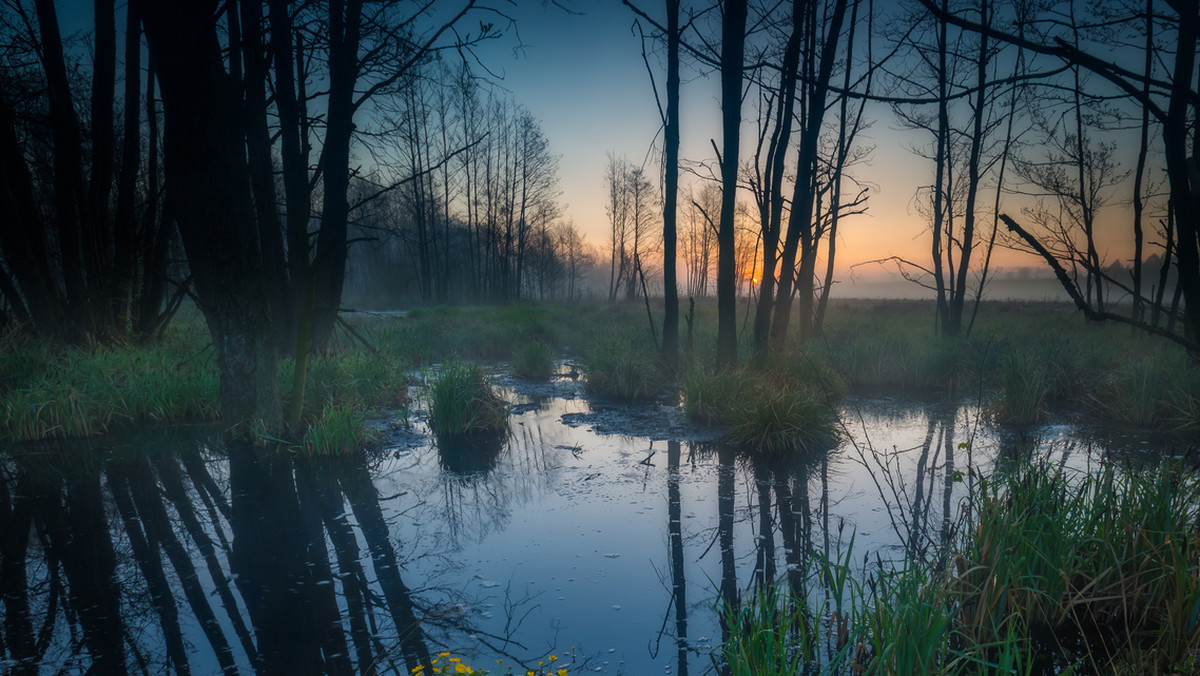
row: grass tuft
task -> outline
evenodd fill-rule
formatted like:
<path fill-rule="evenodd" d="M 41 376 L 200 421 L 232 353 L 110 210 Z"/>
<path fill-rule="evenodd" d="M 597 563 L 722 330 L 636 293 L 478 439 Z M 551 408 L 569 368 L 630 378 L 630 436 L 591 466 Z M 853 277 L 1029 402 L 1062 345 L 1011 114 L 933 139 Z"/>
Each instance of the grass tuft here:
<path fill-rule="evenodd" d="M 628 345 L 613 341 L 605 341 L 592 351 L 587 364 L 587 390 L 594 395 L 619 401 L 629 402 L 649 399 L 659 394 L 665 385 L 656 361 L 646 353 L 632 349 Z"/>
<path fill-rule="evenodd" d="M 689 418 L 709 424 L 725 424 L 731 420 L 732 413 L 740 402 L 745 401 L 753 388 L 753 380 L 747 371 L 740 369 L 709 370 L 694 368 L 684 374 L 681 384 L 686 414 Z"/>
<path fill-rule="evenodd" d="M 839 380 L 835 374 L 806 360 L 794 361 L 793 375 L 787 373 L 772 375 L 757 371 L 738 369 L 711 371 L 695 368 L 683 376 L 682 387 L 686 414 L 693 419 L 710 424 L 729 425 L 731 440 L 744 447 L 770 454 L 811 451 L 831 445 L 838 437 L 836 398 L 840 392 Z"/>
<path fill-rule="evenodd" d="M 453 438 L 477 435 L 500 434 L 508 430 L 508 404 L 495 392 L 481 366 L 465 363 L 452 363 L 443 366 L 437 379 L 429 388 L 429 425 L 438 437 Z"/>
<path fill-rule="evenodd" d="M 302 447 L 307 454 L 321 456 L 348 453 L 362 448 L 369 440 L 365 430 L 366 413 L 360 408 L 329 403 L 315 419 L 310 422 L 302 440 Z"/>
<path fill-rule="evenodd" d="M 1083 473 L 1042 459 L 990 479 L 977 478 L 957 530 L 961 534 L 927 559 L 872 565 L 859 576 L 850 572 L 852 558 L 849 548 L 837 561 L 823 561 L 817 574 L 804 568 L 788 575 L 804 587 L 786 596 L 766 594 L 736 611 L 723 611 L 731 634 L 722 651 L 736 673 L 1010 674 L 1055 673 L 1147 673 L 1194 674 L 1200 671 L 1200 564 L 1200 479 L 1186 468 L 1166 464 L 1152 469 L 1117 468 L 1111 462 Z M 763 670 L 739 672 L 737 661 Z M 796 598 L 807 598 L 807 608 L 795 608 Z M 824 583 L 824 594 L 806 586 Z M 833 647 L 814 652 L 812 645 Z M 803 667 L 793 668 L 803 654 Z"/>
<path fill-rule="evenodd" d="M 813 660 L 813 649 L 819 629 L 812 618 L 806 603 L 798 601 L 782 589 L 786 586 L 781 583 L 756 589 L 736 608 L 726 605 L 723 609 L 723 622 L 730 630 L 730 637 L 722 644 L 722 654 L 732 676 L 758 676 L 768 674 L 800 674 L 805 664 Z"/>
<path fill-rule="evenodd" d="M 759 387 L 751 388 L 749 395 L 733 408 L 730 424 L 732 440 L 740 445 L 770 454 L 778 453 L 811 451 L 832 445 L 838 437 L 836 422 L 836 411 L 826 395 L 809 387 L 789 381 L 769 380 Z"/>
<path fill-rule="evenodd" d="M 525 344 L 517 353 L 513 362 L 514 373 L 518 376 L 530 380 L 544 381 L 549 379 L 553 373 L 554 363 L 554 353 L 551 347 L 541 340 L 535 340 Z"/>
<path fill-rule="evenodd" d="M 1018 359 L 1010 359 L 1005 362 L 1002 372 L 1002 394 L 993 408 L 998 420 L 1005 423 L 1019 425 L 1029 425 L 1042 421 L 1046 415 L 1051 386 L 1043 370 L 1039 367 Z"/>

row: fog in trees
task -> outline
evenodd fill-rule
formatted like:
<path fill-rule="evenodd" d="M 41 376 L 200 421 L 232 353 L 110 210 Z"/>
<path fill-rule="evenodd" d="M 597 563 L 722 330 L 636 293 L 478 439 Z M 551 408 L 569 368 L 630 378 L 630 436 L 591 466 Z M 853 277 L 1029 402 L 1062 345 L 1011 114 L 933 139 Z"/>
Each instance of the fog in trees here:
<path fill-rule="evenodd" d="M 348 289 L 353 300 L 374 307 L 408 303 L 511 302 L 522 300 L 575 300 L 584 292 L 583 278 L 591 269 L 592 255 L 578 229 L 564 217 L 559 200 L 557 159 L 536 118 L 508 96 L 493 92 L 463 64 L 453 65 L 438 59 L 414 75 L 403 96 L 380 108 L 386 131 L 366 145 L 378 169 L 355 183 L 353 238 L 366 244 L 352 251 Z"/>

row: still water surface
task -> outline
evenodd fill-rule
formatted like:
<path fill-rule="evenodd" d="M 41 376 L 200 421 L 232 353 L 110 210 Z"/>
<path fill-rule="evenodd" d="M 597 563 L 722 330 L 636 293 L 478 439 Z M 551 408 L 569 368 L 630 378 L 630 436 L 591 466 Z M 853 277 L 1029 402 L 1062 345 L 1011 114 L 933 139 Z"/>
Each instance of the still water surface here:
<path fill-rule="evenodd" d="M 836 448 L 787 462 L 766 462 L 720 443 L 718 431 L 688 425 L 677 407 L 661 404 L 624 408 L 588 402 L 578 383 L 563 375 L 544 385 L 499 378 L 513 409 L 511 436 L 488 448 L 441 449 L 427 432 L 419 405 L 410 417 L 377 420 L 380 450 L 331 460 L 290 459 L 254 449 L 224 447 L 213 427 L 180 427 L 14 449 L 3 461 L 0 497 L 0 586 L 4 609 L 1 671 L 16 673 L 254 673 L 403 673 L 446 649 L 478 668 L 535 666 L 553 655 L 573 674 L 714 674 L 722 631 L 715 607 L 761 581 L 804 570 L 816 558 L 848 556 L 860 570 L 927 551 L 953 533 L 969 470 L 986 473 L 1040 452 L 1084 470 L 1107 454 L 1136 459 L 1184 450 L 1158 438 L 1094 432 L 1068 423 L 1020 433 L 984 426 L 975 407 L 883 397 L 849 399 L 842 408 L 846 437 Z"/>

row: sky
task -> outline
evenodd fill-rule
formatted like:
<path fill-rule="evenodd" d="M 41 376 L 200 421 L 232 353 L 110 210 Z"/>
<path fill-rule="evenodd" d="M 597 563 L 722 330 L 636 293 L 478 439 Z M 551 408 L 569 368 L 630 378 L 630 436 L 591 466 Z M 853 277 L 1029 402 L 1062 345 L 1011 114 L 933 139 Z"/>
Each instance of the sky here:
<path fill-rule="evenodd" d="M 596 247 L 604 247 L 607 237 L 604 173 L 609 152 L 654 170 L 650 148 L 659 138 L 661 124 L 647 70 L 641 56 L 641 41 L 633 26 L 636 16 L 618 0 L 564 0 L 576 14 L 537 0 L 520 0 L 504 9 L 515 20 L 520 49 L 513 33 L 478 50 L 478 56 L 501 77 L 495 81 L 538 119 L 554 153 L 560 155 L 560 183 L 565 213 Z M 843 222 L 839 236 L 838 269 L 842 277 L 855 264 L 896 255 L 923 262 L 929 259 L 928 229 L 912 202 L 919 186 L 933 182 L 933 163 L 912 153 L 911 146 L 925 142 L 903 131 L 887 106 L 876 105 L 866 114 L 873 124 L 861 137 L 875 148 L 868 163 L 853 170 L 857 176 L 874 187 L 867 213 Z M 681 98 L 682 157 L 691 160 L 714 160 L 713 142 L 721 148 L 719 76 L 702 74 L 685 62 Z M 1029 254 L 997 249 L 994 261 L 999 266 L 1041 266 L 1042 262 Z M 662 15 L 661 1 L 649 0 L 641 3 L 651 15 Z M 651 64 L 658 70 L 660 93 L 666 70 L 652 55 Z M 1109 257 L 1119 258 L 1124 245 L 1116 241 Z M 1126 220 L 1110 214 L 1121 221 L 1113 230 L 1127 232 Z M 858 268 L 857 274 L 869 273 L 870 267 Z"/>
<path fill-rule="evenodd" d="M 554 153 L 560 155 L 560 185 L 567 214 L 595 246 L 604 246 L 607 236 L 604 172 L 609 152 L 638 164 L 655 161 L 648 153 L 659 137 L 661 125 L 648 73 L 641 56 L 641 41 L 633 26 L 636 16 L 618 0 L 577 0 L 570 6 L 578 15 L 531 0 L 505 10 L 514 18 L 523 48 L 514 51 L 512 35 L 479 51 L 481 60 L 503 77 L 496 82 L 539 119 Z M 844 222 L 839 240 L 838 269 L 844 272 L 853 264 L 897 254 L 922 260 L 928 257 L 927 231 L 910 203 L 919 185 L 932 179 L 932 168 L 906 148 L 890 112 L 880 106 L 873 126 L 863 136 L 876 147 L 871 162 L 857 173 L 876 188 L 868 213 Z M 681 156 L 691 160 L 715 160 L 712 144 L 722 148 L 718 75 L 704 76 L 685 63 L 681 96 Z M 1035 265 L 1033 258 L 1008 254 L 999 257 L 1007 265 Z M 642 3 L 652 16 L 662 15 L 661 2 Z M 661 95 L 665 72 L 656 72 Z M 659 69 L 662 65 L 652 56 L 651 65 Z"/>

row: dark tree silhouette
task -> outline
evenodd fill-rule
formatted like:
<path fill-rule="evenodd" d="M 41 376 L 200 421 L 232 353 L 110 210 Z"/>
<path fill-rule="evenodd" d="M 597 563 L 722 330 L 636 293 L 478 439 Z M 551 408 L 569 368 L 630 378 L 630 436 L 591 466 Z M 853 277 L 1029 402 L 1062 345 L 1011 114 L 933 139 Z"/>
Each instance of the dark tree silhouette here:
<path fill-rule="evenodd" d="M 170 315 L 175 303 L 166 304 L 167 253 L 173 232 L 161 218 L 156 153 L 156 112 L 153 105 L 153 74 L 147 80 L 147 171 L 141 172 L 142 113 L 141 102 L 140 18 L 135 10 L 126 12 L 123 113 L 119 163 L 116 118 L 114 114 L 117 35 L 114 2 L 97 2 L 94 9 L 93 46 L 90 72 L 76 65 L 77 42 L 62 37 L 56 5 L 50 0 L 37 0 L 31 16 L 23 3 L 10 3 L 0 10 L 0 32 L 4 37 L 6 58 L 0 72 L 0 204 L 7 217 L 0 231 L 0 297 L 0 325 L 18 325 L 27 330 L 72 341 L 109 341 L 152 337 Z M 90 91 L 90 103 L 85 109 L 79 89 Z"/>
<path fill-rule="evenodd" d="M 232 424 L 258 420 L 276 426 L 280 420 L 280 400 L 276 372 L 277 344 L 268 301 L 260 246 L 256 232 L 236 81 L 226 70 L 217 31 L 217 2 L 208 0 L 171 8 L 150 2 L 139 3 L 151 56 L 157 64 L 166 124 L 164 138 L 165 178 L 196 285 L 196 294 L 215 346 L 220 382 L 222 419 Z"/>
<path fill-rule="evenodd" d="M 721 164 L 722 199 L 718 235 L 718 264 L 717 281 L 718 313 L 717 364 L 722 368 L 734 366 L 737 361 L 735 239 L 734 223 L 738 177 L 745 35 L 748 10 L 746 0 L 725 0 L 723 10 L 720 69 L 721 77 L 722 133 L 723 142 Z"/>

